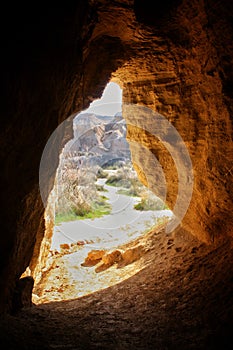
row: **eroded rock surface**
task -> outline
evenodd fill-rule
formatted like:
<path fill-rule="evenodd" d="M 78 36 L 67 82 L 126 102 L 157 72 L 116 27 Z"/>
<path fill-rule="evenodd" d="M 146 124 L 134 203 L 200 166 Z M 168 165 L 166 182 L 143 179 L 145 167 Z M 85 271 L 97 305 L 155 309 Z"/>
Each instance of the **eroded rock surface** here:
<path fill-rule="evenodd" d="M 98 0 L 69 3 L 64 6 L 48 7 L 38 6 L 36 11 L 29 9 L 27 5 L 6 5 L 4 14 L 7 24 L 2 21 L 2 86 L 1 121 L 2 131 L 0 136 L 1 152 L 1 216 L 2 234 L 0 238 L 1 254 L 0 310 L 10 309 L 16 283 L 31 262 L 31 274 L 38 274 L 46 259 L 51 231 L 50 227 L 45 245 L 40 249 L 46 227 L 44 216 L 44 206 L 41 200 L 38 184 L 38 171 L 43 150 L 51 134 L 62 121 L 86 108 L 93 99 L 100 96 L 108 80 L 112 78 L 122 86 L 124 103 L 141 105 L 161 114 L 171 122 L 184 140 L 192 161 L 194 178 L 193 196 L 182 225 L 200 240 L 211 243 L 233 233 L 232 200 L 233 196 L 232 175 L 232 124 L 233 102 L 232 88 L 233 74 L 232 5 L 231 1 L 179 1 L 162 1 L 154 12 L 149 1 L 113 1 Z M 128 139 L 143 145 L 157 158 L 162 167 L 167 185 L 167 202 L 172 209 L 175 203 L 179 184 L 175 164 L 161 142 L 142 131 L 143 123 L 138 125 L 135 119 L 136 127 L 129 127 Z M 59 158 L 59 152 L 72 135 L 72 117 L 61 131 L 59 139 L 55 140 L 48 160 L 49 164 L 44 181 L 44 190 L 48 196 L 53 187 L 55 173 Z M 153 171 L 145 159 L 146 166 L 138 170 L 140 178 L 144 181 Z M 133 151 L 136 159 L 144 156 Z"/>
<path fill-rule="evenodd" d="M 23 308 L 31 307 L 32 303 L 32 292 L 34 284 L 34 279 L 30 276 L 26 276 L 28 277 L 24 277 L 20 278 L 16 286 L 15 292 L 13 298 L 13 308 L 14 312 L 16 312 Z"/>
<path fill-rule="evenodd" d="M 106 252 L 105 250 L 100 250 L 96 249 L 98 250 L 92 250 L 90 251 L 85 259 L 85 260 L 82 264 L 82 266 L 89 267 L 89 266 L 93 266 L 100 262 L 101 261 L 103 256 Z"/>
<path fill-rule="evenodd" d="M 93 267 L 85 268 L 85 275 L 80 274 L 80 281 L 69 282 L 69 271 L 65 270 L 66 265 L 59 260 L 60 269 L 56 267 L 50 274 L 59 277 L 47 281 L 47 289 L 40 298 L 46 302 L 32 307 L 23 309 L 19 314 L 0 319 L 0 342 L 7 349 L 51 349 L 58 348 L 71 349 L 138 349 L 143 350 L 166 349 L 199 350 L 232 349 L 232 327 L 233 303 L 233 273 L 231 268 L 233 260 L 233 252 L 232 245 L 229 239 L 221 243 L 209 245 L 200 242 L 191 235 L 181 231 L 178 235 L 166 235 L 164 231 L 157 231 L 143 238 L 137 243 L 147 247 L 147 253 L 139 260 L 123 268 L 119 268 L 115 265 L 100 273 L 87 274 Z M 62 292 L 66 300 L 54 302 L 59 298 Z M 78 271 L 73 260 L 73 271 Z M 91 294 L 85 295 L 89 287 Z M 79 292 L 83 297 L 77 298 Z M 107 280 L 110 286 L 105 286 Z M 94 290 L 99 286 L 100 290 Z M 77 291 L 74 287 L 76 282 Z"/>

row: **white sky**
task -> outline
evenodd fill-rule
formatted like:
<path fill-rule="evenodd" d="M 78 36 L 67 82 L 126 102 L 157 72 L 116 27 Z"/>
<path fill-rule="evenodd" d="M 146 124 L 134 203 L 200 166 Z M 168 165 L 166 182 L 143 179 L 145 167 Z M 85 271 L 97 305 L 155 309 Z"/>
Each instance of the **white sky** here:
<path fill-rule="evenodd" d="M 106 85 L 102 96 L 101 99 L 96 100 L 91 103 L 89 107 L 89 108 L 82 112 L 83 113 L 94 113 L 99 115 L 114 116 L 117 112 L 121 112 L 122 110 L 122 90 L 119 86 L 118 84 L 111 82 Z"/>

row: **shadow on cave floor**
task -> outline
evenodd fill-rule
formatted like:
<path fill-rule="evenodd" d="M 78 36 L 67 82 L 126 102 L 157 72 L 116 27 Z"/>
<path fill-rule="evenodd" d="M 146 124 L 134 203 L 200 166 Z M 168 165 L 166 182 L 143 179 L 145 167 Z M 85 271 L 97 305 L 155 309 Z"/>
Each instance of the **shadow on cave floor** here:
<path fill-rule="evenodd" d="M 7 349 L 141 349 L 229 349 L 233 338 L 233 272 L 231 268 L 233 260 L 232 242 L 229 240 L 210 246 L 199 242 L 185 232 L 180 230 L 177 234 L 172 236 L 160 231 L 148 234 L 147 239 L 144 243 L 148 249 L 140 261 L 142 269 L 133 276 L 126 280 L 113 286 L 80 298 L 68 301 L 46 303 L 23 310 L 14 316 L 9 316 L 1 320 L 1 344 L 5 344 Z"/>

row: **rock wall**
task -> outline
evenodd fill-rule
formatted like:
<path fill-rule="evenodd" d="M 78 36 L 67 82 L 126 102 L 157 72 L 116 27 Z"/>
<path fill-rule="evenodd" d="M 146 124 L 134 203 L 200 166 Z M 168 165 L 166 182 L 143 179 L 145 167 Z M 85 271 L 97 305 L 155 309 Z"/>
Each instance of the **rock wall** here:
<path fill-rule="evenodd" d="M 1 133 L 0 137 L 1 157 L 1 214 L 2 234 L 0 240 L 1 251 L 0 310 L 11 309 L 12 298 L 17 280 L 29 265 L 37 261 L 44 232 L 44 207 L 40 197 L 38 182 L 39 165 L 44 147 L 52 132 L 63 120 L 87 107 L 94 98 L 100 97 L 105 85 L 111 77 L 124 88 L 124 102 L 145 106 L 165 116 L 177 129 L 190 153 L 194 175 L 194 187 L 192 201 L 182 224 L 200 239 L 210 242 L 231 233 L 233 220 L 231 207 L 233 195 L 232 178 L 232 91 L 233 84 L 232 53 L 232 10 L 231 1 L 195 0 L 191 3 L 186 0 L 162 1 L 154 11 L 151 2 L 139 0 L 122 0 L 111 2 L 103 0 L 72 1 L 64 6 L 45 7 L 41 4 L 36 9 L 20 4 L 14 6 L 6 5 L 3 11 L 4 19 L 1 23 L 2 69 Z M 167 202 L 173 208 L 178 190 L 177 171 L 173 161 L 161 143 L 155 138 L 141 131 L 141 125 L 135 122 L 138 128 L 129 128 L 127 137 L 145 146 L 157 157 L 162 166 L 167 184 Z M 52 189 L 59 153 L 68 137 L 65 129 L 60 140 L 56 140 L 60 146 L 51 150 L 53 161 L 48 170 L 47 192 Z M 144 169 L 138 169 L 141 179 L 148 177 L 147 172 L 152 172 L 149 165 Z M 130 117 L 125 113 L 126 121 Z M 67 129 L 72 125 L 68 122 Z"/>
<path fill-rule="evenodd" d="M 138 15 L 144 22 L 148 21 L 150 27 L 140 28 L 141 42 L 139 51 L 135 46 L 136 54 L 122 67 L 115 74 L 124 84 L 124 101 L 128 103 L 134 103 L 146 106 L 166 117 L 177 130 L 184 141 L 190 155 L 193 167 L 194 185 L 192 200 L 188 211 L 183 221 L 182 225 L 200 239 L 209 242 L 213 241 L 223 235 L 232 234 L 232 215 L 229 211 L 232 205 L 232 162 L 233 158 L 232 129 L 232 92 L 231 88 L 232 70 L 230 66 L 232 47 L 232 33 L 230 9 L 229 4 L 222 4 L 211 2 L 194 1 L 191 5 L 185 2 L 179 3 L 175 11 L 160 19 L 161 30 L 155 25 L 151 26 L 150 7 L 147 12 L 139 0 L 138 4 Z M 140 129 L 129 127 L 128 139 L 141 143 L 155 155 L 162 166 L 167 184 L 167 203 L 173 208 L 178 189 L 177 169 L 163 144 Z M 153 129 L 152 120 L 138 121 L 136 116 L 126 110 L 124 116 L 129 123 L 148 130 Z M 144 173 L 141 178 L 150 177 L 152 169 L 147 163 L 140 173 Z M 154 188 L 158 188 L 158 182 L 155 181 Z M 141 158 L 137 153 L 136 158 Z"/>
<path fill-rule="evenodd" d="M 1 310 L 10 309 L 15 285 L 17 280 L 29 265 L 33 252 L 39 252 L 40 243 L 44 233 L 44 209 L 39 190 L 39 168 L 41 156 L 46 143 L 51 134 L 61 121 L 67 118 L 76 110 L 80 110 L 83 106 L 82 89 L 82 74 L 81 67 L 82 63 L 81 42 L 85 41 L 88 36 L 88 31 L 92 24 L 88 17 L 92 18 L 86 1 L 77 4 L 71 3 L 67 7 L 45 8 L 42 5 L 35 10 L 23 4 L 16 5 L 12 8 L 8 5 L 3 6 L 4 19 L 1 23 L 2 62 L 1 127 L 1 162 L 2 166 L 1 177 L 1 211 L 2 233 L 0 240 L 1 251 L 0 306 Z M 55 147 L 53 161 L 48 170 L 48 187 L 52 188 L 53 178 L 58 162 L 59 149 Z M 85 21 L 90 24 L 84 28 Z M 79 34 L 82 27 L 82 38 Z"/>

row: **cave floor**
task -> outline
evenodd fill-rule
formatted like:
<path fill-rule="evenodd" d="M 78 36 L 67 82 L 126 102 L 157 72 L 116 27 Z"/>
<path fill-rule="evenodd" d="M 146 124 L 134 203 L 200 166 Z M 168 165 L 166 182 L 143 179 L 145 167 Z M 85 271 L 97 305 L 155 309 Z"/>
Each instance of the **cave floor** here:
<path fill-rule="evenodd" d="M 167 235 L 161 230 L 149 234 L 138 243 L 146 245 L 147 252 L 137 261 L 129 265 L 138 272 L 121 282 L 96 292 L 71 300 L 48 302 L 23 309 L 19 313 L 1 318 L 1 345 L 6 349 L 116 349 L 122 350 L 135 349 L 162 349 L 231 349 L 233 338 L 233 246 L 230 240 L 209 246 L 196 240 L 191 236 L 181 230 L 174 235 Z M 117 269 L 115 265 L 110 269 Z"/>

